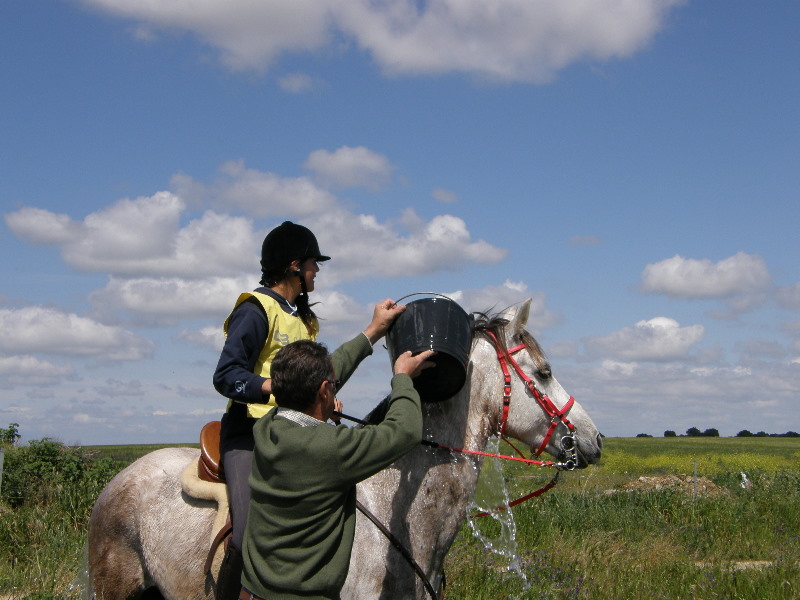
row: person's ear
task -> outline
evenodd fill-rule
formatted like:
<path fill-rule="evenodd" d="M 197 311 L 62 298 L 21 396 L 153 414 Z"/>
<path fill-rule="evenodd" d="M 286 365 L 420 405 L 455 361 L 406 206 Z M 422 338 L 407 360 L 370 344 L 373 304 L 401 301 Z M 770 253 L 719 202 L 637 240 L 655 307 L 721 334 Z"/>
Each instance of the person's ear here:
<path fill-rule="evenodd" d="M 302 267 L 302 262 L 298 259 L 294 259 L 290 264 L 289 270 L 292 274 L 296 274 L 297 275 L 302 273 L 301 269 Z"/>

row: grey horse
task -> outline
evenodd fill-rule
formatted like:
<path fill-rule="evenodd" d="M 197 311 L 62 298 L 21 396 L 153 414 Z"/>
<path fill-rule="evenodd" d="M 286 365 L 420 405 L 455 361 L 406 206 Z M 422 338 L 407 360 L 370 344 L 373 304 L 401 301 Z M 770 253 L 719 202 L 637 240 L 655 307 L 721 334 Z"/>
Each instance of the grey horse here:
<path fill-rule="evenodd" d="M 88 551 L 89 599 L 110 600 L 164 598 L 168 600 L 212 600 L 215 570 L 204 572 L 210 541 L 219 522 L 217 502 L 189 497 L 181 486 L 181 475 L 198 460 L 199 450 L 188 448 L 168 448 L 148 454 L 121 471 L 102 492 L 94 506 L 89 525 Z M 343 600 L 424 599 L 443 587 L 443 562 L 461 525 L 465 521 L 483 461 L 480 455 L 461 454 L 422 445 L 357 487 L 358 502 L 392 533 L 394 543 L 376 525 L 359 512 L 349 573 L 341 596 Z M 449 400 L 423 404 L 426 437 L 445 447 L 483 451 L 491 436 L 498 434 L 503 421 L 504 376 L 490 331 L 506 349 L 524 344 L 524 348 L 513 357 L 541 394 L 548 396 L 558 408 L 569 404 L 570 396 L 556 380 L 538 344 L 525 329 L 531 305 L 530 299 L 493 317 L 478 321 L 473 332 L 466 385 Z M 551 428 L 552 418 L 536 402 L 530 389 L 513 371 L 505 434 L 537 450 Z M 573 403 L 567 417 L 574 426 L 575 462 L 579 469 L 599 460 L 602 439 L 594 423 L 577 401 Z M 565 452 L 558 442 L 569 431 L 561 421 L 544 449 L 555 458 Z M 417 568 L 399 554 L 398 544 L 410 555 Z"/>

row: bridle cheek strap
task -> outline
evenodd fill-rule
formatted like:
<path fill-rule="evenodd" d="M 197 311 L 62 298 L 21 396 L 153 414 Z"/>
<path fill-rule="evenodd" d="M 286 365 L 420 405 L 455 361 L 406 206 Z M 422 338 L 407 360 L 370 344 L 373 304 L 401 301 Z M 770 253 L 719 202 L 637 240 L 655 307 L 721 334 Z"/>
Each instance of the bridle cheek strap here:
<path fill-rule="evenodd" d="M 493 341 L 499 363 L 504 377 L 503 398 L 503 410 L 500 428 L 500 435 L 505 436 L 510 406 L 511 384 L 510 364 L 525 383 L 533 397 L 550 418 L 551 422 L 547 432 L 541 444 L 534 454 L 538 457 L 544 452 L 552 437 L 559 423 L 563 423 L 571 433 L 575 433 L 575 427 L 569 420 L 567 416 L 575 401 L 574 397 L 570 396 L 568 402 L 559 410 L 548 396 L 540 392 L 531 378 L 527 376 L 512 355 L 526 348 L 525 344 L 520 344 L 506 351 L 502 349 L 496 336 L 491 332 L 486 332 Z"/>

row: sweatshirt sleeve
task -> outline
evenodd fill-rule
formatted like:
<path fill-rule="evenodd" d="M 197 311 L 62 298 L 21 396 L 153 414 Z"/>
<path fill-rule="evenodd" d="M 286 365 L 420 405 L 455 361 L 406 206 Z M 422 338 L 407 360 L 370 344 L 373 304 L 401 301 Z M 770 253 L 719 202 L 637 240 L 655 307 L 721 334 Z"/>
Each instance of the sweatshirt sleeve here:
<path fill-rule="evenodd" d="M 331 353 L 331 358 L 336 376 L 339 382 L 339 389 L 344 386 L 361 362 L 373 352 L 372 346 L 369 341 L 366 335 L 362 332 L 351 340 L 343 344 Z"/>
<path fill-rule="evenodd" d="M 406 373 L 393 376 L 391 402 L 383 421 L 376 425 L 368 425 L 361 428 L 337 428 L 337 450 L 341 480 L 347 484 L 353 484 L 369 477 L 386 467 L 418 445 L 422 438 L 422 415 L 419 395 L 413 386 L 412 380 Z"/>
<path fill-rule="evenodd" d="M 234 310 L 229 320 L 226 340 L 213 377 L 214 388 L 221 394 L 229 399 L 247 402 L 264 402 L 261 388 L 265 378 L 255 374 L 253 370 L 269 334 L 269 324 L 263 311 L 255 302 L 245 301 Z"/>

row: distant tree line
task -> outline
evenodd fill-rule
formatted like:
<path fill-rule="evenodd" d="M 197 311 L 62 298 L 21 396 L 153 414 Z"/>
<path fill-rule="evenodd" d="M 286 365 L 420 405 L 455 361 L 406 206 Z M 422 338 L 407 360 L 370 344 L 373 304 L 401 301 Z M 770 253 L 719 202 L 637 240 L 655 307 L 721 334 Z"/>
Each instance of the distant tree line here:
<path fill-rule="evenodd" d="M 715 428 L 711 428 L 701 431 L 696 427 L 692 427 L 687 429 L 686 433 L 679 436 L 674 430 L 665 430 L 663 436 L 666 437 L 720 437 L 719 431 Z M 755 434 L 747 430 L 743 430 L 737 433 L 735 437 L 800 437 L 799 433 L 793 431 L 789 431 L 782 434 L 768 433 L 761 431 Z M 637 437 L 653 437 L 647 434 L 638 434 Z"/>
<path fill-rule="evenodd" d="M 742 430 L 736 434 L 736 437 L 791 437 L 793 438 L 800 437 L 800 433 L 789 431 L 785 433 L 781 434 L 776 434 L 772 433 L 768 434 L 764 431 L 760 431 L 756 433 L 753 433 L 747 430 Z"/>

